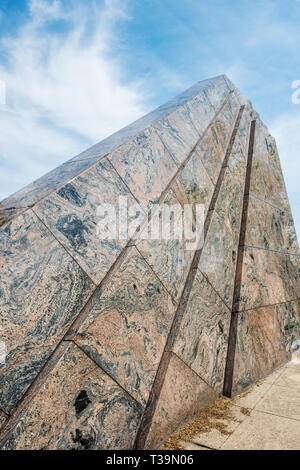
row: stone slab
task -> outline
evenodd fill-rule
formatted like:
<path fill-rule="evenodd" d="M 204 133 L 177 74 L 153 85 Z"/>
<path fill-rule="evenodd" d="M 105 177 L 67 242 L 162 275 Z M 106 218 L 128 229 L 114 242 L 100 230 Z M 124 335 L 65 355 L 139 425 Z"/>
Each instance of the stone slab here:
<path fill-rule="evenodd" d="M 241 407 L 247 408 L 252 410 L 255 408 L 256 410 L 256 405 L 260 402 L 272 385 L 266 382 L 261 382 L 263 383 L 259 383 L 252 385 L 252 387 L 243 394 L 239 396 L 237 400 L 235 400 L 235 405 Z"/>
<path fill-rule="evenodd" d="M 208 99 L 207 94 L 204 90 L 191 99 L 187 104 L 189 111 L 191 119 L 200 136 L 204 133 L 207 127 L 210 123 L 214 117 L 216 111 Z M 222 105 L 220 101 L 219 106 Z"/>
<path fill-rule="evenodd" d="M 201 273 L 197 272 L 187 304 L 185 309 L 176 340 L 172 349 L 174 353 L 178 356 L 214 389 L 220 393 L 223 387 L 224 375 L 231 313 Z"/>
<path fill-rule="evenodd" d="M 90 359 L 72 343 L 66 343 L 63 355 L 22 414 L 17 423 L 6 436 L 2 449 L 7 450 L 88 450 L 131 449 L 133 445 L 143 408 L 136 402 L 103 371 Z"/>
<path fill-rule="evenodd" d="M 222 147 L 218 136 L 214 127 L 211 125 L 199 143 L 196 150 L 200 157 L 204 167 L 207 173 L 214 184 L 216 184 L 222 165 L 224 157 L 224 151 Z"/>
<path fill-rule="evenodd" d="M 175 175 L 177 171 L 178 167 L 162 142 L 159 136 L 153 128 L 148 128 L 129 142 L 124 144 L 109 155 L 108 158 L 129 189 L 140 204 L 145 207 L 149 207 L 153 204 L 157 202 L 161 194 Z"/>
<path fill-rule="evenodd" d="M 256 411 L 262 411 L 285 417 L 300 421 L 300 389 L 280 386 L 276 383 L 269 389 L 263 398 L 256 407 Z M 300 425 L 298 422 L 298 424 L 300 430 Z"/>
<path fill-rule="evenodd" d="M 200 410 L 211 405 L 216 400 L 218 395 L 187 366 L 180 359 L 172 354 L 154 415 L 150 425 L 148 437 L 145 445 L 145 449 L 154 449 L 160 446 L 172 433 L 185 424 L 198 414 Z"/>
<path fill-rule="evenodd" d="M 147 228 L 141 232 L 140 236 L 136 243 L 137 248 L 171 295 L 175 301 L 179 301 L 185 284 L 194 255 L 194 251 L 187 249 L 186 243 L 185 239 L 177 239 L 172 236 L 172 223 L 171 225 L 171 235 L 170 239 L 146 239 L 147 235 Z M 171 211 L 176 204 L 182 209 L 178 200 L 172 191 L 168 191 L 167 195 L 162 204 L 169 206 Z M 173 223 L 182 228 L 183 214 L 180 212 L 174 214 Z"/>
<path fill-rule="evenodd" d="M 272 205 L 250 195 L 249 201 L 246 236 L 245 239 L 245 245 L 294 254 L 299 254 L 299 246 L 292 216 L 290 212 L 283 211 Z"/>
<path fill-rule="evenodd" d="M 36 204 L 34 210 L 59 241 L 63 245 L 95 283 L 99 284 L 125 246 L 128 241 L 117 238 L 100 239 L 97 234 L 97 224 L 99 219 L 97 215 L 97 209 L 100 205 L 111 204 L 117 211 L 120 196 L 126 196 L 128 200 L 128 206 L 137 203 L 125 185 L 107 160 L 103 160 L 90 168 L 48 197 Z"/>
<path fill-rule="evenodd" d="M 214 188 L 214 186 L 204 167 L 199 153 L 195 151 L 191 158 L 183 169 L 174 183 L 172 187 L 178 199 L 181 204 L 191 204 L 194 206 L 201 203 L 204 207 L 204 212 L 207 213 L 210 203 Z"/>
<path fill-rule="evenodd" d="M 278 378 L 276 378 L 275 383 L 276 385 L 280 386 L 284 386 L 284 387 L 293 389 L 300 390 L 300 364 L 298 365 L 290 366 L 284 369 Z"/>
<path fill-rule="evenodd" d="M 234 180 L 239 186 L 240 190 L 244 192 L 245 185 L 245 181 L 247 162 L 247 151 L 243 147 L 238 137 L 236 137 L 231 150 L 228 161 L 228 168 L 231 173 Z"/>
<path fill-rule="evenodd" d="M 237 243 L 233 238 L 222 220 L 219 216 L 216 211 L 214 211 L 210 225 L 205 240 L 198 268 L 207 278 L 211 284 L 228 307 L 231 309 L 233 296 L 235 272 L 237 256 Z"/>
<path fill-rule="evenodd" d="M 90 166 L 113 151 L 118 147 L 134 137 L 155 122 L 165 117 L 172 112 L 188 102 L 191 102 L 190 110 L 194 118 L 193 120 L 199 130 L 206 127 L 213 117 L 214 113 L 229 92 L 230 89 L 227 84 L 225 76 L 222 75 L 208 80 L 204 80 L 196 83 L 190 88 L 156 109 L 132 123 L 66 162 L 19 191 L 5 199 L 1 202 L 4 208 L 21 207 L 25 208 L 31 206 L 54 190 L 65 183 L 71 178 L 75 177 L 81 170 Z"/>
<path fill-rule="evenodd" d="M 135 247 L 129 247 L 126 252 L 122 261 L 106 280 L 91 308 L 87 313 L 84 321 L 78 328 L 78 333 L 74 333 L 74 340 L 89 356 L 138 401 L 142 404 L 146 405 L 172 322 L 176 307 L 172 299 L 146 262 L 140 255 Z"/>
<path fill-rule="evenodd" d="M 221 448 L 223 450 L 300 450 L 300 430 L 299 423 L 295 420 L 280 417 L 263 413 L 254 410 L 250 416 L 240 425 L 238 429 L 226 442 Z"/>
<path fill-rule="evenodd" d="M 234 373 L 233 378 L 233 390 L 235 394 L 246 389 L 252 384 L 263 378 L 267 377 L 270 373 L 281 365 L 287 363 L 291 356 L 291 345 L 296 332 L 295 327 L 300 316 L 300 302 L 296 301 L 277 305 L 264 307 L 256 310 L 251 310 L 239 313 L 238 323 Z"/>
<path fill-rule="evenodd" d="M 244 252 L 243 268 L 241 280 L 240 305 L 239 310 L 251 309 L 257 307 L 275 304 L 297 299 L 300 297 L 300 256 L 259 249 L 255 248 L 245 247 Z"/>
<path fill-rule="evenodd" d="M 238 183 L 234 179 L 228 168 L 225 171 L 223 180 L 220 189 L 217 201 L 216 200 L 215 209 L 226 228 L 234 240 L 238 243 L 240 234 L 240 229 L 243 205 L 244 195 Z"/>

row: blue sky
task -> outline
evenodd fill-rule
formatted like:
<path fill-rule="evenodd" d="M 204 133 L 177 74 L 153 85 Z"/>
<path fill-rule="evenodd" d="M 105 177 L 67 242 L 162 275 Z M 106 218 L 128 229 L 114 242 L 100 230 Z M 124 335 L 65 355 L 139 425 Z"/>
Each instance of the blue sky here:
<path fill-rule="evenodd" d="M 0 200 L 9 195 L 76 154 L 171 98 L 197 81 L 224 73 L 245 93 L 277 139 L 288 192 L 299 237 L 300 231 L 300 191 L 298 182 L 300 174 L 300 105 L 292 103 L 292 83 L 300 78 L 299 46 L 300 42 L 300 1 L 294 0 L 103 0 L 96 1 L 68 0 L 0 0 L 0 79 L 6 83 L 6 105 L 0 104 Z"/>

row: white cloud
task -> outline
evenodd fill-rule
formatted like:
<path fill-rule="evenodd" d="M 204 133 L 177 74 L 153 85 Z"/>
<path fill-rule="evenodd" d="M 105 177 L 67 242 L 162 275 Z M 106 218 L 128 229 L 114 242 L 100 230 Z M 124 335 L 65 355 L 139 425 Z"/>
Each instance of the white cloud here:
<path fill-rule="evenodd" d="M 77 3 L 75 9 L 70 1 L 67 8 L 58 0 L 31 0 L 30 5 L 30 18 L 14 36 L 2 38 L 0 46 L 8 59 L 6 65 L 0 65 L 0 79 L 6 81 L 7 93 L 7 104 L 0 107 L 0 158 L 2 170 L 0 177 L 0 199 L 30 182 L 69 158 L 141 116 L 146 112 L 144 99 L 140 83 L 124 83 L 124 72 L 118 61 L 114 59 L 114 49 L 118 44 L 117 28 L 120 22 L 129 19 L 123 9 L 126 2 L 119 3 L 115 0 L 107 0 L 101 8 L 95 2 Z"/>

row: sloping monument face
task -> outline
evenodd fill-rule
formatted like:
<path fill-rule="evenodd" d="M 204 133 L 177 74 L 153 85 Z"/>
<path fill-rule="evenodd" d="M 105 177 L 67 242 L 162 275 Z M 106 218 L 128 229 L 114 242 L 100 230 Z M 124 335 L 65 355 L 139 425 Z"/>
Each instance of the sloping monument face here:
<path fill-rule="evenodd" d="M 0 448 L 8 449 L 155 449 L 174 431 L 223 394 L 229 396 L 240 393 L 290 359 L 293 342 L 300 338 L 300 253 L 275 141 L 249 102 L 224 75 L 198 83 L 166 104 L 69 161 L 2 202 L 0 206 L 0 314 Z"/>

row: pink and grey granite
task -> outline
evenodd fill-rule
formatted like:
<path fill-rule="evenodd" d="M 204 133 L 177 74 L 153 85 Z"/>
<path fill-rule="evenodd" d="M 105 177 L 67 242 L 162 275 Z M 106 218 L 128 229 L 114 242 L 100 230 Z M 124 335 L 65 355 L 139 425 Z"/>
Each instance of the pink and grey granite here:
<path fill-rule="evenodd" d="M 221 298 L 222 298 L 226 305 L 231 309 L 234 287 L 234 280 L 236 267 L 238 242 L 232 236 L 221 217 L 214 211 L 207 235 L 204 244 L 198 268 L 205 276 Z"/>
<path fill-rule="evenodd" d="M 264 201 L 253 196 L 250 195 L 249 202 L 246 237 L 245 240 L 245 245 L 255 247 L 264 248 L 264 249 L 284 252 L 292 254 L 299 254 L 299 247 L 296 233 L 291 213 L 280 209 Z"/>
<path fill-rule="evenodd" d="M 0 429 L 2 428 L 8 417 L 6 414 L 1 411 L 0 412 Z"/>
<path fill-rule="evenodd" d="M 243 391 L 290 358 L 292 342 L 300 336 L 300 253 L 275 141 L 251 104 L 225 75 L 199 82 L 167 103 L 80 154 L 0 203 L 0 449 L 111 449 L 156 448 L 173 432 L 220 396 Z M 149 240 L 145 236 L 148 219 L 161 223 L 156 217 L 162 204 L 180 209 L 192 203 L 195 226 L 196 204 L 205 206 L 204 245 L 188 251 L 187 240 L 165 236 Z M 100 208 L 110 204 L 118 216 L 119 196 L 127 197 L 128 207 L 139 210 L 138 228 L 134 236 L 119 238 L 110 223 L 107 237 L 99 238 Z M 171 235 L 176 221 L 180 226 L 181 214 L 174 212 L 171 218 Z M 154 213 L 146 213 L 157 203 Z"/>
<path fill-rule="evenodd" d="M 245 181 L 247 162 L 247 149 L 243 148 L 243 147 L 237 135 L 232 147 L 228 161 L 228 167 L 236 184 L 240 186 L 240 190 L 244 192 Z"/>
<path fill-rule="evenodd" d="M 294 339 L 298 339 L 299 331 L 300 309 L 300 300 L 297 301 L 263 307 L 258 309 L 241 312 L 239 316 L 238 327 L 237 346 L 233 379 L 233 393 L 236 394 L 245 390 L 254 383 L 270 374 L 276 368 L 290 360 L 291 354 L 291 346 Z"/>
<path fill-rule="evenodd" d="M 123 144 L 133 138 L 142 131 L 186 103 L 190 103 L 189 108 L 194 117 L 193 121 L 200 134 L 201 134 L 213 118 L 215 111 L 219 108 L 231 89 L 228 85 L 225 75 L 198 82 L 187 90 L 165 104 L 105 139 L 56 168 L 23 189 L 2 201 L 2 206 L 10 212 L 10 218 L 8 213 L 1 214 L 1 218 L 7 221 L 17 213 L 16 208 L 27 208 L 52 192 L 85 169 L 104 157 Z"/>
<path fill-rule="evenodd" d="M 182 164 L 198 141 L 200 136 L 193 122 L 187 105 L 183 105 L 164 118 L 159 121 L 153 126 L 162 141 L 178 166 Z M 207 119 L 206 124 L 210 123 Z"/>
<path fill-rule="evenodd" d="M 15 426 L 8 432 L 2 445 L 2 449 L 19 450 L 82 450 L 129 449 L 133 446 L 137 429 L 142 413 L 142 407 L 134 400 L 86 355 L 72 343 L 65 343 L 64 348 L 64 353 L 40 388 L 24 410 Z"/>
<path fill-rule="evenodd" d="M 216 184 L 219 173 L 223 163 L 224 156 L 224 152 L 215 128 L 211 126 L 204 135 L 196 149 L 196 151 L 199 155 L 201 159 L 203 165 L 207 173 L 214 184 Z"/>
<path fill-rule="evenodd" d="M 99 284 L 126 245 L 126 240 L 116 238 L 100 239 L 97 234 L 97 207 L 104 204 L 111 204 L 117 211 L 120 196 L 127 196 L 129 205 L 137 203 L 126 186 L 108 161 L 105 159 L 90 168 L 46 198 L 35 205 L 34 209 L 36 213 L 58 240 L 66 249 L 93 281 L 95 284 Z"/>
<path fill-rule="evenodd" d="M 175 431 L 197 415 L 202 409 L 211 405 L 217 399 L 218 394 L 212 389 L 193 371 L 180 359 L 171 353 L 171 355 L 161 392 L 158 398 L 156 409 L 149 427 L 149 432 L 144 447 L 146 449 L 156 449 Z"/>
<path fill-rule="evenodd" d="M 203 91 L 191 99 L 187 104 L 189 111 L 191 119 L 200 136 L 204 133 L 207 127 L 208 127 L 212 120 L 216 111 L 215 109 L 207 99 L 207 95 L 204 89 Z M 218 102 L 220 108 L 222 104 L 222 101 Z"/>
<path fill-rule="evenodd" d="M 123 261 L 110 274 L 103 285 L 91 309 L 89 309 L 83 322 L 74 332 L 72 336 L 77 345 L 87 353 L 93 360 L 125 389 L 138 401 L 144 406 L 147 402 L 149 395 L 175 313 L 176 305 L 164 287 L 146 262 L 140 255 L 135 247 L 131 247 L 126 250 Z"/>
<path fill-rule="evenodd" d="M 204 205 L 205 211 L 206 213 L 208 211 L 214 188 L 214 186 L 203 164 L 201 158 L 200 153 L 196 150 L 187 163 L 174 182 L 172 188 L 181 204 L 190 204 L 194 205 L 199 204 Z"/>
<path fill-rule="evenodd" d="M 244 258 L 241 282 L 240 303 L 239 310 L 246 310 L 258 307 L 291 301 L 300 298 L 300 255 L 294 255 L 257 248 L 244 247 Z"/>
<path fill-rule="evenodd" d="M 0 363 L 0 408 L 7 413 L 11 412 L 35 378 L 84 305 L 94 288 L 93 283 L 48 230 L 30 210 L 10 222 L 1 229 L 0 236 L 1 253 L 0 258 L 1 281 L 0 298 L 1 321 L 0 340 L 5 342 L 6 356 L 5 363 Z"/>

